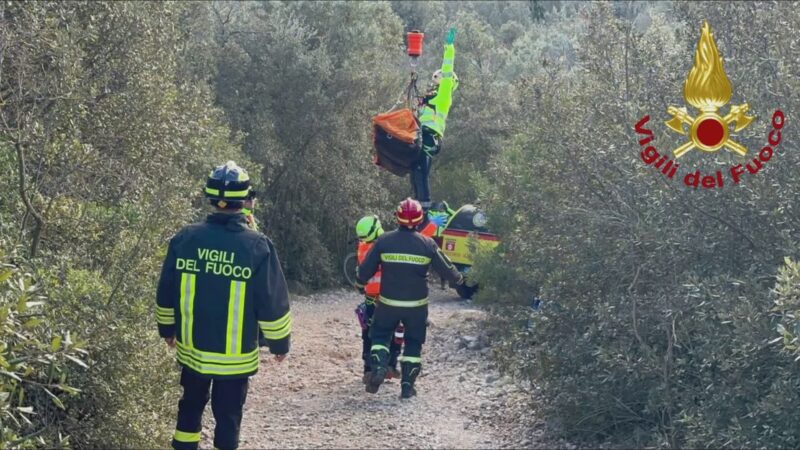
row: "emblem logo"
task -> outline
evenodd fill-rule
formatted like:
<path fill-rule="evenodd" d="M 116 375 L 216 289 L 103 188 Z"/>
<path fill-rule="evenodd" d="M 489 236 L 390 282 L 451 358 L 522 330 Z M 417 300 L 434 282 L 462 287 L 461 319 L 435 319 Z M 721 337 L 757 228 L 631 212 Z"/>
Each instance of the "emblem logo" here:
<path fill-rule="evenodd" d="M 754 118 L 746 115 L 750 106 L 746 103 L 732 106 L 726 116 L 720 116 L 717 111 L 729 102 L 732 94 L 731 84 L 724 71 L 723 62 L 716 45 L 709 24 L 704 22 L 694 58 L 694 64 L 684 84 L 684 100 L 702 112 L 695 118 L 690 115 L 686 107 L 678 108 L 670 106 L 667 112 L 673 116 L 666 124 L 671 129 L 683 135 L 687 134 L 683 126 L 688 124 L 690 140 L 673 151 L 676 160 L 694 148 L 707 152 L 715 152 L 724 147 L 740 156 L 745 156 L 748 150 L 742 145 L 732 140 L 729 135 L 730 125 L 735 125 L 734 132 L 747 128 Z"/>
<path fill-rule="evenodd" d="M 732 105 L 724 116 L 719 111 L 730 102 L 733 91 L 731 84 L 724 70 L 722 58 L 717 47 L 709 24 L 704 21 L 694 57 L 694 63 L 684 83 L 684 100 L 700 112 L 694 117 L 686 107 L 668 106 L 667 111 L 672 117 L 664 123 L 672 130 L 687 137 L 687 141 L 672 151 L 673 160 L 661 153 L 653 146 L 654 132 L 646 127 L 651 117 L 647 114 L 635 124 L 635 131 L 643 136 L 638 142 L 643 148 L 639 156 L 645 164 L 655 168 L 670 180 L 677 174 L 679 166 L 677 160 L 693 149 L 706 153 L 714 153 L 725 147 L 736 159 L 746 157 L 749 149 L 731 138 L 730 131 L 738 132 L 748 127 L 755 118 L 747 115 L 750 108 L 748 103 Z M 756 175 L 772 157 L 781 141 L 781 130 L 785 124 L 785 116 L 780 109 L 774 111 L 767 143 L 751 161 L 733 166 L 727 171 L 733 184 L 739 184 L 744 174 Z M 684 184 L 690 187 L 721 188 L 725 185 L 724 171 L 719 170 L 712 174 L 703 174 L 698 170 L 686 173 L 683 178 Z"/>

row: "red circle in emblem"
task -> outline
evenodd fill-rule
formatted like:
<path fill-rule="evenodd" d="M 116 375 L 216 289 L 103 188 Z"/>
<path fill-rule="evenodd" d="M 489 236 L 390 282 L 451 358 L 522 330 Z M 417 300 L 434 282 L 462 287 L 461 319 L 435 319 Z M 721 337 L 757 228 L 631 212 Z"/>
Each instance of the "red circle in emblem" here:
<path fill-rule="evenodd" d="M 713 118 L 709 118 L 702 121 L 697 128 L 697 138 L 702 144 L 708 147 L 714 147 L 720 145 L 724 137 L 725 131 L 722 123 L 718 120 Z"/>

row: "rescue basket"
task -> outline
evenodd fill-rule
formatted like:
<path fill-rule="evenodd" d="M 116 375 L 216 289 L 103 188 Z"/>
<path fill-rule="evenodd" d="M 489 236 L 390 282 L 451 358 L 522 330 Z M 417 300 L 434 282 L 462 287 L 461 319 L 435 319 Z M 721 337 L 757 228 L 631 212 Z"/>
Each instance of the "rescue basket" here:
<path fill-rule="evenodd" d="M 408 107 L 375 116 L 372 120 L 373 124 L 374 163 L 394 174 L 402 177 L 411 172 L 420 157 L 420 147 L 419 143 L 420 135 L 419 125 L 412 111 Z"/>

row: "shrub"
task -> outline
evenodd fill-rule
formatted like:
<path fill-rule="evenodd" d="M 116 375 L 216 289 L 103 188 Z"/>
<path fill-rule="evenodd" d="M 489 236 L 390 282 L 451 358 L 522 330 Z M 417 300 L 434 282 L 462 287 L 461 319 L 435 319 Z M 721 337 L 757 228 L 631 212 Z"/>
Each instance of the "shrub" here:
<path fill-rule="evenodd" d="M 782 80 L 794 79 L 800 68 L 795 62 L 764 69 L 757 61 L 769 54 L 777 58 L 796 37 L 800 14 L 781 4 L 712 4 L 632 5 L 597 3 L 583 6 L 572 19 L 584 25 L 571 41 L 579 59 L 574 67 L 566 60 L 552 61 L 521 80 L 518 102 L 527 126 L 519 129 L 490 164 L 491 182 L 482 188 L 492 226 L 504 237 L 496 255 L 479 262 L 474 272 L 484 289 L 478 298 L 495 305 L 498 326 L 505 336 L 497 354 L 506 369 L 540 388 L 536 400 L 553 426 L 570 439 L 621 446 L 706 447 L 797 447 L 800 443 L 797 408 L 800 368 L 773 343 L 779 320 L 773 312 L 773 276 L 784 255 L 797 256 L 797 221 L 792 212 L 798 197 L 795 168 L 800 160 L 791 143 L 779 153 L 779 160 L 741 185 L 714 191 L 686 189 L 679 180 L 669 182 L 641 162 L 633 124 L 646 113 L 662 119 L 653 109 L 677 102 L 703 19 L 710 20 L 737 93 L 762 109 L 759 121 L 736 138 L 755 146 L 765 138 L 769 116 L 777 104 L 788 110 L 796 101 Z M 784 269 L 777 293 L 786 312 L 782 329 L 792 352 L 796 296 L 792 265 Z M 729 157 L 720 154 L 681 160 L 708 173 L 733 163 Z M 754 26 L 773 31 L 756 53 L 746 30 Z M 660 151 L 679 145 L 677 137 L 663 134 L 656 141 Z M 634 28 L 635 19 L 648 12 L 650 24 L 644 31 Z M 533 295 L 540 295 L 545 305 L 537 312 L 527 307 Z M 759 77 L 748 75 L 753 67 L 759 67 Z"/>
<path fill-rule="evenodd" d="M 778 325 L 777 330 L 781 336 L 776 341 L 782 341 L 786 351 L 794 357 L 795 361 L 800 361 L 800 264 L 786 257 L 785 264 L 779 271 L 775 291 L 776 296 L 775 305 L 775 310 L 781 314 L 782 321 Z"/>
<path fill-rule="evenodd" d="M 71 383 L 75 369 L 86 367 L 83 343 L 74 339 L 69 330 L 54 326 L 44 319 L 52 306 L 51 299 L 44 295 L 31 273 L 30 268 L 6 239 L 0 238 L 0 419 L 0 442 L 9 447 L 59 447 L 69 445 L 69 435 L 62 432 L 60 424 L 66 413 L 65 403 L 69 403 L 71 397 L 79 392 Z"/>

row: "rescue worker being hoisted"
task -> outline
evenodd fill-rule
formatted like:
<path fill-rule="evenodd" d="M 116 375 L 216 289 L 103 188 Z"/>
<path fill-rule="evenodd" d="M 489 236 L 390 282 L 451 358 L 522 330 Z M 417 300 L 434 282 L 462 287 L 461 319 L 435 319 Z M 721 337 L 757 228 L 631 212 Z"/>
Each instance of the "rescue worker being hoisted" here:
<path fill-rule="evenodd" d="M 370 354 L 371 347 L 370 330 L 375 308 L 375 304 L 378 300 L 380 292 L 381 275 L 380 268 L 360 290 L 366 296 L 363 302 L 355 309 L 362 329 L 362 358 L 364 362 L 364 368 L 363 383 L 368 384 L 371 375 Z M 363 261 L 377 238 L 381 236 L 384 232 L 378 217 L 373 215 L 364 217 L 357 222 L 356 231 L 359 241 L 357 252 L 357 260 L 359 264 Z M 402 347 L 404 330 L 400 324 L 395 331 L 395 335 L 390 344 L 390 355 L 388 365 L 387 378 L 399 378 L 400 374 L 397 368 L 398 357 Z"/>
<path fill-rule="evenodd" d="M 419 159 L 413 167 L 410 178 L 415 197 L 421 204 L 423 210 L 427 213 L 431 205 L 429 180 L 432 158 L 441 151 L 441 145 L 446 125 L 446 121 L 452 102 L 452 95 L 458 86 L 458 78 L 453 70 L 455 53 L 454 45 L 456 29 L 451 27 L 445 41 L 442 67 L 432 75 L 432 85 L 428 92 L 421 98 L 418 110 L 418 118 L 421 130 L 421 150 Z"/>
<path fill-rule="evenodd" d="M 285 279 L 272 242 L 264 235 L 250 229 L 242 209 L 251 192 L 249 178 L 246 172 L 230 161 L 210 172 L 204 193 L 216 210 L 204 222 L 188 226 L 178 232 L 170 241 L 158 284 L 156 318 L 160 335 L 172 349 L 177 347 L 177 361 L 182 367 L 180 382 L 183 387 L 183 395 L 178 405 L 178 420 L 172 444 L 175 449 L 195 449 L 199 446 L 202 414 L 210 396 L 216 422 L 214 446 L 221 449 L 235 449 L 238 445 L 242 411 L 248 388 L 248 379 L 257 372 L 259 363 L 258 337 L 261 332 L 270 351 L 280 363 L 288 352 L 292 322 Z"/>
<path fill-rule="evenodd" d="M 395 213 L 399 228 L 378 238 L 357 271 L 357 283 L 363 287 L 374 275 L 381 266 L 381 282 L 379 299 L 374 313 L 371 332 L 371 378 L 366 387 L 367 392 L 376 393 L 384 380 L 390 353 L 389 344 L 396 326 L 401 322 L 405 328 L 405 347 L 401 359 L 401 398 L 408 398 L 416 394 L 414 383 L 421 370 L 421 350 L 426 338 L 428 293 L 427 276 L 430 267 L 456 284 L 462 284 L 465 280 L 431 238 L 420 235 L 415 229 L 423 220 L 424 212 L 418 201 L 409 198 L 400 203 Z"/>

